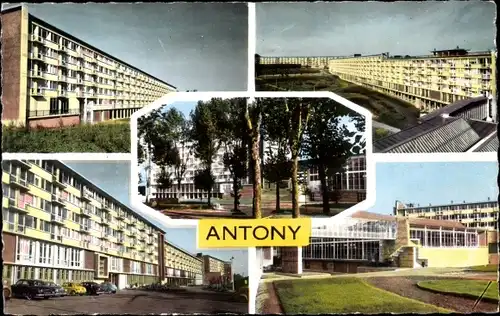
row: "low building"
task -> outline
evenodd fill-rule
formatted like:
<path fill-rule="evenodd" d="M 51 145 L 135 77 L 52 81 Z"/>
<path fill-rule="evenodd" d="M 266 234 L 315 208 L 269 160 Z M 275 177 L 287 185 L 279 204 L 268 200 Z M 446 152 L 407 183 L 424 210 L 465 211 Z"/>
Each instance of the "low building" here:
<path fill-rule="evenodd" d="M 298 253 L 296 249 L 282 248 L 278 255 L 278 261 L 283 272 L 294 273 L 300 273 L 304 270 L 347 273 L 353 273 L 384 269 L 435 267 L 465 267 L 485 265 L 498 262 L 498 254 L 496 250 L 498 243 L 497 232 L 468 228 L 463 224 L 453 221 L 402 217 L 365 212 L 358 212 L 333 224 L 313 227 L 310 244 Z"/>
<path fill-rule="evenodd" d="M 197 256 L 199 258 L 203 261 L 204 273 L 204 284 L 211 284 L 215 283 L 220 284 L 230 284 L 232 281 L 232 262 L 227 262 L 209 255 L 203 255 L 202 253 L 198 253 Z"/>

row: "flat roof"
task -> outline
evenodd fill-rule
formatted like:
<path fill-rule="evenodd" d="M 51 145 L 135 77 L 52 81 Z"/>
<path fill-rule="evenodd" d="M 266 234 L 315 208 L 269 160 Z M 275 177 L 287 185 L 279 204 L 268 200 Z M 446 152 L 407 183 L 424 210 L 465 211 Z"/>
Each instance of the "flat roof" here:
<path fill-rule="evenodd" d="M 458 203 L 443 204 L 435 205 L 423 206 L 403 207 L 397 209 L 400 210 L 406 210 L 423 209 L 430 208 L 445 207 L 465 205 L 476 204 L 484 204 L 493 203 L 498 205 L 498 201 L 494 200 L 489 201 L 470 202 Z M 406 206 L 406 204 L 402 202 L 400 203 Z"/>
<path fill-rule="evenodd" d="M 381 214 L 365 211 L 358 211 L 351 215 L 352 218 L 371 220 L 384 221 L 388 221 L 395 222 L 400 218 L 407 219 L 411 226 L 419 226 L 440 227 L 462 229 L 468 229 L 465 225 L 457 221 L 443 220 L 420 218 L 404 217 Z"/>
<path fill-rule="evenodd" d="M 173 243 L 166 240 L 165 240 L 164 244 L 165 243 L 182 252 L 200 261 L 202 261 L 201 259 L 194 254 Z"/>
<path fill-rule="evenodd" d="M 162 83 L 175 90 L 178 88 L 152 75 L 147 73 L 140 69 L 118 58 L 109 54 L 98 48 L 64 31 L 33 15 L 28 12 L 29 21 L 34 22 L 54 31 L 67 38 L 73 41 L 81 43 L 85 46 L 101 54 L 137 71 Z M 1 13 L 3 14 L 17 11 L 22 9 L 24 5 L 18 5 L 20 6 L 4 9 Z"/>

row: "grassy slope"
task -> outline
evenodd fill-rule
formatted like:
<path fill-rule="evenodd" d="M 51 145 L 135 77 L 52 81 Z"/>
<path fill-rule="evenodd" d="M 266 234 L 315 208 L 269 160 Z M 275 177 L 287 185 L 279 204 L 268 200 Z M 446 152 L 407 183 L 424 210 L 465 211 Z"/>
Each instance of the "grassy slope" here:
<path fill-rule="evenodd" d="M 11 128 L 7 127 L 3 129 L 3 151 L 11 153 L 22 152 L 52 153 L 55 152 L 85 152 L 126 153 L 130 152 L 130 124 L 96 124 L 94 125 L 83 125 L 52 129 L 43 129 L 29 130 L 22 128 Z"/>
<path fill-rule="evenodd" d="M 478 297 L 482 294 L 488 283 L 488 281 L 478 280 L 470 280 L 459 279 L 455 280 L 444 280 L 422 281 L 418 283 L 419 286 L 425 288 L 432 290 L 437 291 L 444 293 L 467 294 Z M 496 300 L 499 298 L 498 291 L 498 282 L 493 282 L 489 287 L 487 291 L 484 296 Z"/>
<path fill-rule="evenodd" d="M 375 288 L 356 278 L 328 278 L 324 279 L 318 279 L 282 281 L 275 281 L 277 292 L 286 314 L 297 314 L 301 313 L 308 314 L 335 313 L 416 313 L 449 312 L 443 309 L 427 304 L 399 296 L 389 292 Z"/>
<path fill-rule="evenodd" d="M 331 75 L 317 76 L 304 75 L 299 77 L 282 77 L 270 79 L 256 79 L 256 89 L 261 91 L 270 90 L 316 91 L 332 91 L 361 106 L 371 111 L 377 118 L 381 122 L 396 127 L 401 128 L 415 124 L 419 115 L 418 111 L 412 104 L 354 84 L 342 80 L 335 76 Z"/>

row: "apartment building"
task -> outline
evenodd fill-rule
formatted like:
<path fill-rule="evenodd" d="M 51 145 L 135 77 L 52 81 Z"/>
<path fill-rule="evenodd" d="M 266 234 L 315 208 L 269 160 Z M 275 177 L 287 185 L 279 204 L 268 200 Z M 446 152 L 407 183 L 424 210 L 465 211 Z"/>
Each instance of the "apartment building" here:
<path fill-rule="evenodd" d="M 330 73 L 338 76 L 342 79 L 398 98 L 414 104 L 423 113 L 429 113 L 446 105 L 457 101 L 484 95 L 492 98 L 496 96 L 496 52 L 492 51 L 482 52 L 470 52 L 464 49 L 457 48 L 448 50 L 433 51 L 431 55 L 421 56 L 391 56 L 387 53 L 376 55 L 339 58 L 329 60 L 328 67 Z M 491 103 L 490 117 L 496 121 L 496 106 Z"/>
<path fill-rule="evenodd" d="M 167 284 L 180 285 L 203 285 L 204 264 L 202 259 L 168 242 L 165 242 L 164 254 L 165 262 L 165 281 Z"/>
<path fill-rule="evenodd" d="M 410 203 L 405 203 L 398 201 L 396 201 L 394 209 L 394 215 L 405 216 L 411 218 L 422 218 L 455 221 L 462 223 L 466 228 L 493 230 L 498 230 L 498 216 L 499 210 L 498 201 L 487 201 L 468 203 L 455 203 L 453 201 L 449 204 L 421 206 Z"/>
<path fill-rule="evenodd" d="M 50 127 L 98 122 L 112 119 L 127 118 L 134 112 L 168 93 L 177 89 L 173 86 L 61 30 L 30 14 L 24 5 L 2 11 L 2 84 L 3 124 Z"/>
<path fill-rule="evenodd" d="M 164 232 L 60 161 L 48 160 L 4 160 L 2 164 L 2 184 L 3 198 L 2 203 L 4 251 L 3 256 L 4 263 L 3 278 L 14 282 L 21 278 L 35 278 L 61 283 L 67 281 L 100 281 L 109 280 L 121 288 L 134 284 L 147 284 L 159 282 L 167 282 L 171 284 L 200 284 L 202 279 L 202 261 L 195 256 L 187 253 L 166 240 Z"/>
<path fill-rule="evenodd" d="M 220 283 L 228 284 L 228 283 L 232 282 L 232 262 L 227 262 L 209 255 L 203 255 L 202 253 L 198 253 L 197 256 L 199 258 L 203 261 L 204 277 L 204 284 L 209 284 L 215 280 Z"/>
<path fill-rule="evenodd" d="M 301 65 L 302 67 L 321 68 L 328 68 L 330 60 L 336 59 L 340 57 L 328 56 L 279 56 L 281 57 L 273 56 L 265 56 L 255 55 L 255 63 L 264 65 L 269 64 L 292 64 Z"/>
<path fill-rule="evenodd" d="M 182 146 L 178 146 L 179 154 L 181 158 L 186 164 L 186 168 L 184 176 L 181 181 L 180 191 L 177 186 L 177 180 L 172 178 L 175 184 L 169 188 L 160 188 L 156 181 L 157 176 L 160 172 L 160 168 L 153 164 L 149 176 L 151 180 L 151 196 L 158 199 L 178 197 L 185 199 L 203 199 L 208 197 L 208 193 L 201 190 L 196 189 L 194 183 L 194 178 L 196 171 L 204 168 L 202 162 L 194 154 L 192 150 L 192 143 L 188 142 Z M 220 148 L 215 157 L 212 164 L 212 173 L 215 178 L 215 184 L 211 193 L 212 197 L 220 197 L 225 194 L 229 193 L 232 189 L 232 177 L 230 171 L 224 166 L 223 157 L 225 152 L 225 148 Z M 172 175 L 176 174 L 173 167 L 167 167 L 166 171 Z"/>

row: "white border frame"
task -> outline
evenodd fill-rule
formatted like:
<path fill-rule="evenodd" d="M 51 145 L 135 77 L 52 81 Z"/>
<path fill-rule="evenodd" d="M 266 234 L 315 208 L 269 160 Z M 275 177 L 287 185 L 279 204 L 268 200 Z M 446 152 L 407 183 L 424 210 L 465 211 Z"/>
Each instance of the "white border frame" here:
<path fill-rule="evenodd" d="M 375 164 L 373 159 L 372 146 L 372 115 L 369 111 L 350 101 L 331 92 L 179 92 L 168 94 L 152 103 L 151 105 L 143 108 L 133 114 L 130 121 L 131 127 L 131 191 L 139 184 L 138 180 L 139 166 L 137 156 L 138 152 L 137 143 L 138 139 L 137 134 L 138 130 L 137 123 L 138 118 L 149 113 L 153 110 L 166 106 L 176 102 L 196 102 L 200 100 L 208 100 L 212 98 L 281 98 L 330 98 L 365 117 L 365 128 L 366 146 L 365 150 L 366 160 L 366 171 L 367 195 L 365 200 L 335 216 L 330 219 L 348 216 L 361 208 L 366 208 L 375 204 Z M 197 224 L 198 220 L 179 219 L 174 219 L 162 214 L 147 206 L 140 200 L 138 194 L 131 194 L 130 202 L 133 207 L 154 218 L 164 225 L 169 226 L 193 227 Z M 324 222 L 324 218 L 319 219 L 313 219 L 313 223 L 318 220 Z"/>

